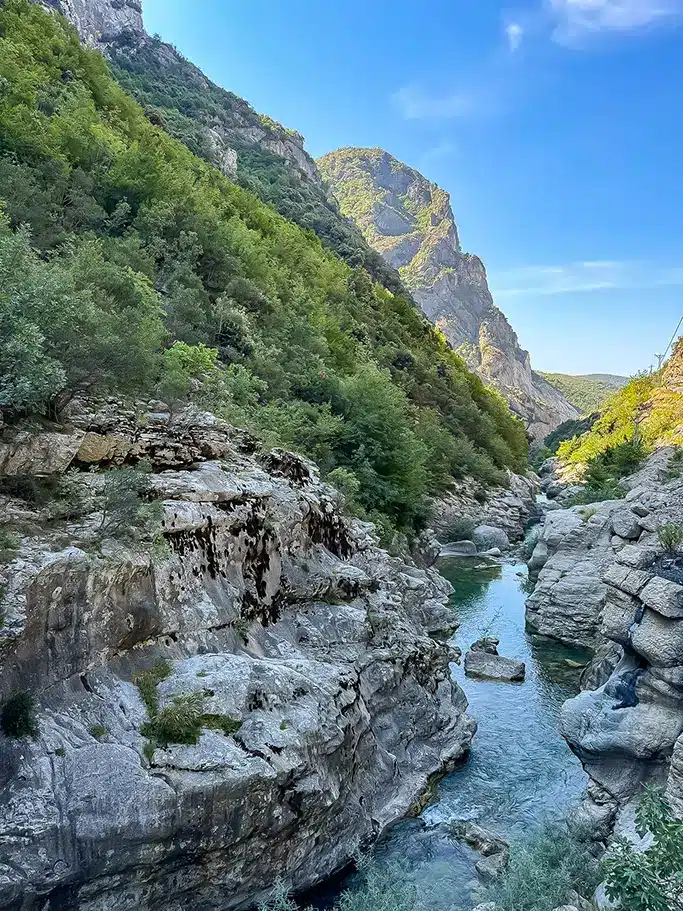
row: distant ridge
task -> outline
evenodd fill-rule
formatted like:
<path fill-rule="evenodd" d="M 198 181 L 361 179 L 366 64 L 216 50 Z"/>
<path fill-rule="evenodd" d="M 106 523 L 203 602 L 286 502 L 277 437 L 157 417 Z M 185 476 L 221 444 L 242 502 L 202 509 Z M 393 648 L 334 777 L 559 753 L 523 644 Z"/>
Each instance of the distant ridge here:
<path fill-rule="evenodd" d="M 610 396 L 628 383 L 628 377 L 610 374 L 597 374 L 577 375 L 558 373 L 541 373 L 545 380 L 561 392 L 569 402 L 583 414 L 589 414 L 598 410 Z"/>

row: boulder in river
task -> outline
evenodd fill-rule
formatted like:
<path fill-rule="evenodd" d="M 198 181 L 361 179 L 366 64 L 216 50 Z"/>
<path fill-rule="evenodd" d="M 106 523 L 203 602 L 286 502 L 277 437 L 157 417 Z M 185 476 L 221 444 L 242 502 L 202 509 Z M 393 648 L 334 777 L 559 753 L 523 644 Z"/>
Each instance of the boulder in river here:
<path fill-rule="evenodd" d="M 493 548 L 498 548 L 502 551 L 510 549 L 510 541 L 508 535 L 503 529 L 489 525 L 480 525 L 475 528 L 471 537 L 479 550 L 487 550 Z"/>
<path fill-rule="evenodd" d="M 515 682 L 522 682 L 525 678 L 526 667 L 524 662 L 500 656 L 497 651 L 498 639 L 484 638 L 473 644 L 465 657 L 464 666 L 467 676 L 495 680 Z"/>

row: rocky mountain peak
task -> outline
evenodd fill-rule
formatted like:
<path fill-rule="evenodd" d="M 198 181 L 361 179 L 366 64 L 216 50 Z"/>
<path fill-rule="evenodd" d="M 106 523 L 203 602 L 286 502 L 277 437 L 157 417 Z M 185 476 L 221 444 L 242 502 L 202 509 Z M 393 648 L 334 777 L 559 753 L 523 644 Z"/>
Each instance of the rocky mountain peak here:
<path fill-rule="evenodd" d="M 113 41 L 126 32 L 143 32 L 142 0 L 41 0 L 41 5 L 48 9 L 54 10 L 62 14 L 76 27 L 82 40 L 92 46 Z"/>
<path fill-rule="evenodd" d="M 463 252 L 448 193 L 383 150 L 345 148 L 325 156 L 317 162 L 322 174 L 345 214 L 356 222 L 368 241 L 398 272 L 427 316 L 444 334 L 473 370 L 503 394 L 513 410 L 524 419 L 531 435 L 539 440 L 565 420 L 577 417 L 578 413 L 563 395 L 532 370 L 529 354 L 521 348 L 516 335 L 503 313 L 496 307 L 489 289 L 484 264 L 478 256 Z"/>

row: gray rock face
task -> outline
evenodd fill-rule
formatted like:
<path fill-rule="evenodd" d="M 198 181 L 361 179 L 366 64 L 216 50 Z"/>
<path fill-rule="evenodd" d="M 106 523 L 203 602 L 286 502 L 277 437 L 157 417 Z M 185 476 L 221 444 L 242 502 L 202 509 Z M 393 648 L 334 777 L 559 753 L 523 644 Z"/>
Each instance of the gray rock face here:
<path fill-rule="evenodd" d="M 108 43 L 115 40 L 124 32 L 138 33 L 143 31 L 142 0 L 40 0 L 41 4 L 49 9 L 55 10 L 65 16 L 77 29 L 83 42 L 95 47 L 101 43 Z"/>
<path fill-rule="evenodd" d="M 324 156 L 318 164 L 343 212 L 356 221 L 368 241 L 399 273 L 427 316 L 485 382 L 499 390 L 515 412 L 525 421 L 532 436 L 540 440 L 563 421 L 577 417 L 578 413 L 563 395 L 532 369 L 529 354 L 520 347 L 517 337 L 504 315 L 495 305 L 488 287 L 484 265 L 478 257 L 463 253 L 448 194 L 419 174 L 380 149 L 343 149 Z"/>
<path fill-rule="evenodd" d="M 539 573 L 535 590 L 528 600 L 526 618 L 529 629 L 538 634 L 567 644 L 595 648 L 597 641 L 600 615 L 605 603 L 607 589 L 602 579 L 608 564 L 613 558 L 610 513 L 618 506 L 614 503 L 596 504 L 596 514 L 590 515 L 583 506 L 548 513 L 531 560 L 533 574 Z"/>
<path fill-rule="evenodd" d="M 524 477 L 508 472 L 508 488 L 486 488 L 471 479 L 457 481 L 448 495 L 433 504 L 434 516 L 432 522 L 437 533 L 444 541 L 444 536 L 448 537 L 454 524 L 466 519 L 473 525 L 487 525 L 503 531 L 511 541 L 522 540 L 529 519 L 538 512 L 535 499 L 540 488 L 535 476 Z"/>
<path fill-rule="evenodd" d="M 583 507 L 548 514 L 542 536 L 550 554 L 539 576 L 539 585 L 527 604 L 529 624 L 567 642 L 597 648 L 596 661 L 584 676 L 585 685 L 592 687 L 566 703 L 562 712 L 562 732 L 600 790 L 589 797 L 582 811 L 586 826 L 592 818 L 602 836 L 614 821 L 618 805 L 628 801 L 643 780 L 660 777 L 669 766 L 669 790 L 674 806 L 680 811 L 681 751 L 679 744 L 683 730 L 683 586 L 658 575 L 662 550 L 655 529 L 680 517 L 683 505 L 683 484 L 680 479 L 666 480 L 666 462 L 661 451 L 654 454 L 639 473 L 625 483 L 632 489 L 625 500 L 589 507 L 598 511 L 580 522 Z M 566 591 L 574 592 L 574 607 Z M 596 794 L 609 795 L 600 801 Z"/>
<path fill-rule="evenodd" d="M 312 464 L 284 452 L 250 454 L 254 447 L 212 416 L 193 411 L 138 425 L 119 405 L 98 415 L 80 414 L 81 429 L 102 438 L 85 453 L 127 451 L 129 460 L 148 457 L 154 462 L 153 487 L 163 505 L 166 551 L 157 554 L 93 536 L 96 513 L 74 524 L 43 525 L 35 514 L 38 530 L 0 570 L 5 593 L 0 631 L 0 701 L 25 690 L 37 697 L 39 734 L 34 740 L 0 740 L 0 908 L 61 907 L 81 911 L 180 911 L 189 907 L 244 908 L 263 898 L 278 877 L 296 889 L 308 887 L 343 864 L 358 847 L 407 810 L 434 772 L 448 767 L 467 751 L 476 725 L 467 717 L 465 696 L 449 677 L 450 650 L 429 637 L 425 629 L 457 623 L 447 604 L 450 585 L 435 572 L 410 566 L 379 549 L 371 526 L 344 518 L 337 492 L 321 483 Z M 156 687 L 160 711 L 187 697 L 202 705 L 202 732 L 196 744 L 158 743 L 151 750 L 141 729 L 149 715 L 134 680 L 161 661 L 168 661 L 168 676 Z M 76 455 L 87 488 L 98 480 Z M 235 719 L 226 730 L 208 722 L 211 718 Z"/>

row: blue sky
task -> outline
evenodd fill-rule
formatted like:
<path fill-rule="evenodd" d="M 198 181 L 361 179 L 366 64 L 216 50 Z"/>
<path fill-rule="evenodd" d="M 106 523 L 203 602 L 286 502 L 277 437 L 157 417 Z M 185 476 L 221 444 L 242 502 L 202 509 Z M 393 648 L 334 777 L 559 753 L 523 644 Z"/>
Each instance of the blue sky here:
<path fill-rule="evenodd" d="M 247 99 L 255 108 L 302 132 L 314 157 L 341 146 L 380 146 L 419 170 L 450 192 L 464 248 L 483 257 L 497 302 L 509 318 L 538 370 L 629 373 L 649 366 L 666 345 L 683 310 L 683 0 L 526 0 L 508 5 L 492 0 L 345 0 L 341 3 L 300 0 L 144 0 L 146 28 L 170 41 L 218 83 Z"/>

